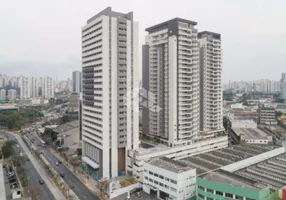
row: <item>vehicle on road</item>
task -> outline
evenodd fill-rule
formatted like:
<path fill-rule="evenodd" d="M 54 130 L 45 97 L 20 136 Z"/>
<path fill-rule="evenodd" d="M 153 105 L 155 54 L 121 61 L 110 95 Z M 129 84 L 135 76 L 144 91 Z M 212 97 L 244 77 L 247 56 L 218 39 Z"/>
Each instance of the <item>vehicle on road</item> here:
<path fill-rule="evenodd" d="M 59 164 L 58 160 L 56 163 L 56 166 L 60 165 Z"/>
<path fill-rule="evenodd" d="M 63 172 L 60 172 L 60 175 L 63 179 L 64 177 L 65 176 Z"/>
<path fill-rule="evenodd" d="M 41 185 L 45 183 L 44 182 L 41 178 L 39 181 L 39 185 L 40 183 Z"/>
<path fill-rule="evenodd" d="M 41 145 L 44 147 L 46 143 L 42 140 L 40 140 Z"/>
<path fill-rule="evenodd" d="M 62 161 L 59 160 L 58 163 L 61 164 L 62 164 Z"/>

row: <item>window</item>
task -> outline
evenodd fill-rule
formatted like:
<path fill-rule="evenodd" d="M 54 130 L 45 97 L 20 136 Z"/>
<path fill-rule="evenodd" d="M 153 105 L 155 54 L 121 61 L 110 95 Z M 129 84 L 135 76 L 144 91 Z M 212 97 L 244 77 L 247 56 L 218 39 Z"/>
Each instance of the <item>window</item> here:
<path fill-rule="evenodd" d="M 169 186 L 165 184 L 165 188 L 169 189 Z"/>
<path fill-rule="evenodd" d="M 170 182 L 174 184 L 177 184 L 177 181 L 170 179 Z"/>
<path fill-rule="evenodd" d="M 164 180 L 164 177 L 161 175 L 159 175 L 159 178 Z"/>
<path fill-rule="evenodd" d="M 203 195 L 199 193 L 198 196 L 199 198 L 204 199 L 204 196 Z"/>
<path fill-rule="evenodd" d="M 212 193 L 213 195 L 214 191 L 215 190 L 210 189 L 207 189 L 208 194 L 209 193 Z"/>
<path fill-rule="evenodd" d="M 147 180 L 148 180 L 148 177 L 145 176 L 144 178 Z"/>
<path fill-rule="evenodd" d="M 152 182 L 153 184 L 153 179 L 149 178 L 149 182 Z"/>
<path fill-rule="evenodd" d="M 243 200 L 243 197 L 241 196 L 236 195 L 235 199 L 242 200 Z"/>
<path fill-rule="evenodd" d="M 158 181 L 154 180 L 154 183 L 157 184 L 158 184 Z"/>
<path fill-rule="evenodd" d="M 225 193 L 225 196 L 228 197 L 233 198 L 233 194 L 227 193 Z"/>
<path fill-rule="evenodd" d="M 165 177 L 165 180 L 168 181 L 169 181 L 169 178 Z"/>
<path fill-rule="evenodd" d="M 149 174 L 152 175 L 153 175 L 153 172 L 149 171 Z"/>
<path fill-rule="evenodd" d="M 160 182 L 159 181 L 159 185 L 163 187 L 164 187 L 164 184 Z"/>
<path fill-rule="evenodd" d="M 199 189 L 203 191 L 205 191 L 205 188 L 201 186 L 198 186 L 198 190 Z"/>
<path fill-rule="evenodd" d="M 223 192 L 219 191 L 216 191 L 216 195 L 218 195 L 223 196 Z"/>
<path fill-rule="evenodd" d="M 250 198 L 246 198 L 246 200 L 256 200 L 251 198 Z"/>
<path fill-rule="evenodd" d="M 158 174 L 154 173 L 154 176 L 157 177 L 158 177 Z"/>
<path fill-rule="evenodd" d="M 213 198 L 207 197 L 207 200 L 215 200 Z"/>

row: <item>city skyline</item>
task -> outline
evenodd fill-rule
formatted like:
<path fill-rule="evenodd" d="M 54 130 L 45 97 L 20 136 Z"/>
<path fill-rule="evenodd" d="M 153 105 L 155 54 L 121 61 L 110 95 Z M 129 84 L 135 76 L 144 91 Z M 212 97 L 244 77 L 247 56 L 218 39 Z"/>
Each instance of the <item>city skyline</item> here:
<path fill-rule="evenodd" d="M 226 1 L 202 3 L 198 1 L 185 2 L 184 6 L 174 10 L 172 2 L 156 3 L 152 2 L 152 7 L 145 7 L 149 3 L 135 2 L 137 3 L 111 1 L 105 2 L 96 2 L 88 1 L 84 4 L 74 1 L 70 1 L 68 5 L 64 2 L 50 2 L 46 4 L 40 4 L 36 1 L 32 0 L 28 0 L 29 3 L 19 2 L 19 10 L 15 8 L 13 2 L 5 1 L 0 7 L 3 18 L 0 19 L 0 23 L 3 28 L 3 36 L 0 40 L 3 51 L 0 50 L 0 64 L 2 72 L 7 73 L 10 69 L 14 75 L 19 75 L 25 71 L 34 75 L 39 73 L 43 73 L 49 76 L 57 76 L 59 80 L 66 79 L 65 74 L 70 74 L 72 71 L 79 70 L 81 66 L 80 52 L 78 49 L 80 42 L 79 38 L 80 34 L 78 30 L 84 22 L 87 17 L 111 4 L 116 10 L 126 11 L 131 10 L 135 13 L 135 20 L 139 22 L 139 45 L 144 44 L 144 38 L 147 34 L 144 29 L 153 24 L 175 17 L 180 17 L 196 21 L 200 21 L 198 28 L 204 27 L 204 28 L 212 31 L 216 31 L 224 35 L 224 59 L 223 82 L 230 80 L 242 80 L 257 79 L 261 76 L 266 78 L 278 80 L 285 64 L 283 60 L 285 56 L 283 42 L 285 39 L 284 35 L 286 31 L 281 20 L 285 14 L 282 9 L 285 2 L 281 1 L 275 5 L 270 2 L 252 1 L 253 2 L 243 1 L 232 3 Z M 4 39 L 10 36 L 10 35 L 18 40 L 14 44 Z M 9 11 L 12 7 L 20 15 L 15 15 Z M 10 24 L 17 24 L 11 33 Z M 265 18 L 264 12 L 273 13 Z M 23 34 L 17 36 L 12 35 L 20 31 Z M 244 10 L 244 14 L 241 18 L 240 10 Z M 147 9 L 152 15 L 145 15 Z M 35 19 L 35 15 L 42 20 L 29 20 Z M 222 20 L 230 17 L 233 20 Z M 53 14 L 51 17 L 50 13 L 53 8 Z M 158 12 L 158 10 L 164 10 L 164 12 Z M 213 21 L 219 21 L 219 23 L 213 23 Z M 256 8 L 253 13 L 252 7 Z M 62 15 L 63 10 L 65 11 L 65 15 Z M 8 18 L 11 23 L 7 23 Z"/>

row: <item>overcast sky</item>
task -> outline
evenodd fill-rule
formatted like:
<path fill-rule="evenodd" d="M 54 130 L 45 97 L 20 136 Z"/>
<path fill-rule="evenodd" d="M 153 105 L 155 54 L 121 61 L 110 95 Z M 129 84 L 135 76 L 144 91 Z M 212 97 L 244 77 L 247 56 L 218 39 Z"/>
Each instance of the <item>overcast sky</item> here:
<path fill-rule="evenodd" d="M 197 28 L 201 31 L 207 30 L 221 33 L 223 46 L 223 76 L 224 82 L 231 80 L 249 80 L 265 78 L 276 80 L 280 78 L 281 72 L 286 72 L 286 1 L 280 0 L 191 0 L 92 0 L 0 0 L 0 73 L 8 75 L 50 75 L 60 80 L 71 76 L 71 71 L 81 69 L 81 27 L 85 25 L 87 20 L 110 5 L 114 11 L 125 12 L 133 11 L 135 20 L 139 22 L 140 45 L 144 44 L 145 28 L 175 17 L 179 17 L 198 22 Z"/>

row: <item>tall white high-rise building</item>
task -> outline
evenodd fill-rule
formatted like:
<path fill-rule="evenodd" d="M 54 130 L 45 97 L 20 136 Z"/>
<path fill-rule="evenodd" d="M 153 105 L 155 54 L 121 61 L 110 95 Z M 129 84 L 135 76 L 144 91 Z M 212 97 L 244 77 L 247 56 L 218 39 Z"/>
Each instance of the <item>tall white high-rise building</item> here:
<path fill-rule="evenodd" d="M 146 44 L 143 48 L 143 86 L 148 91 L 146 94 L 148 105 L 143 107 L 143 127 L 148 125 L 148 129 L 144 128 L 145 133 L 152 135 L 158 138 L 160 142 L 170 146 L 186 145 L 191 143 L 192 139 L 196 138 L 199 134 L 199 48 L 197 35 L 196 22 L 178 18 L 175 18 L 168 21 L 155 25 L 145 30 L 149 33 L 146 38 Z"/>
<path fill-rule="evenodd" d="M 223 126 L 222 103 L 223 99 L 222 94 L 222 60 L 221 39 L 221 35 L 217 33 L 206 31 L 198 33 L 198 35 L 200 46 L 200 130 L 205 132 L 220 131 L 224 131 Z"/>
<path fill-rule="evenodd" d="M 42 77 L 40 78 L 39 79 L 39 86 L 41 93 L 41 97 L 46 98 L 44 99 L 49 99 L 54 97 L 55 87 L 55 82 L 53 78 L 51 77 Z"/>
<path fill-rule="evenodd" d="M 87 21 L 87 23 L 82 29 L 82 80 L 83 84 L 82 99 L 82 158 L 91 172 L 98 178 L 103 177 L 109 178 L 118 176 L 121 172 L 126 171 L 127 167 L 126 157 L 128 150 L 137 149 L 139 145 L 139 126 L 138 93 L 132 91 L 138 90 L 138 23 L 133 21 L 133 13 L 130 12 L 126 14 L 113 11 L 108 7 Z"/>
<path fill-rule="evenodd" d="M 6 89 L 1 89 L 0 92 L 0 99 L 2 100 L 6 100 Z"/>
<path fill-rule="evenodd" d="M 286 99 L 286 73 L 282 73 L 280 83 L 280 87 L 281 97 L 284 99 Z"/>
<path fill-rule="evenodd" d="M 19 80 L 20 94 L 20 99 L 23 100 L 31 98 L 31 91 L 30 82 L 31 84 L 29 77 L 21 76 Z"/>
<path fill-rule="evenodd" d="M 81 92 L 82 84 L 82 73 L 79 71 L 76 71 L 72 72 L 72 92 L 79 93 Z"/>
<path fill-rule="evenodd" d="M 8 99 L 11 101 L 15 101 L 16 100 L 17 92 L 15 89 L 9 89 L 8 92 Z"/>
<path fill-rule="evenodd" d="M 29 77 L 30 93 L 31 97 L 30 95 L 31 98 L 35 98 L 39 96 L 39 89 L 38 78 L 36 77 Z"/>

